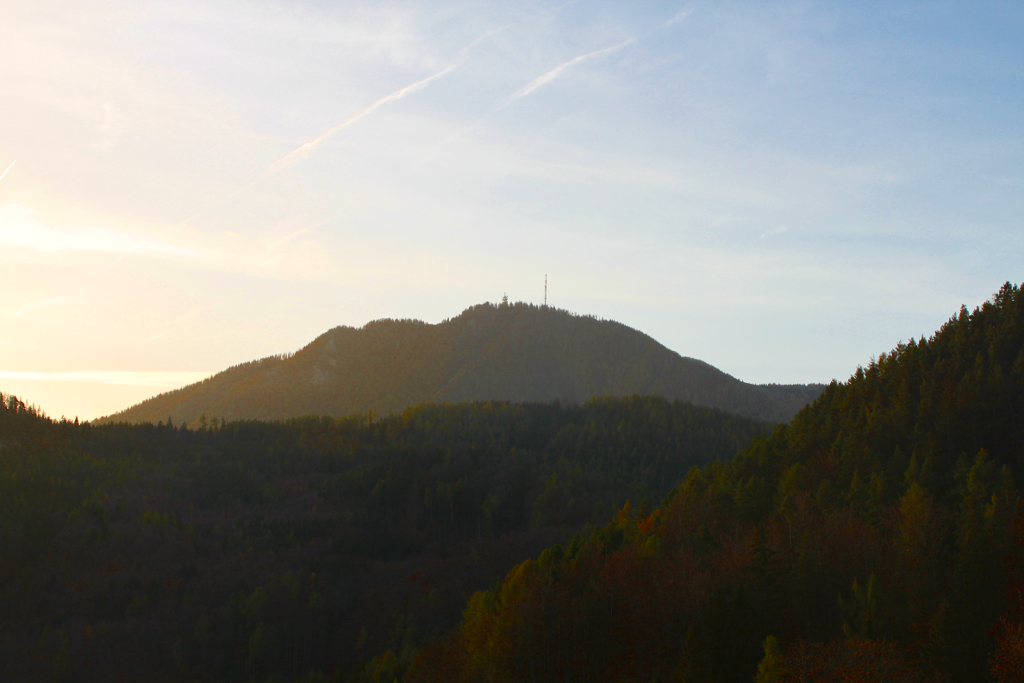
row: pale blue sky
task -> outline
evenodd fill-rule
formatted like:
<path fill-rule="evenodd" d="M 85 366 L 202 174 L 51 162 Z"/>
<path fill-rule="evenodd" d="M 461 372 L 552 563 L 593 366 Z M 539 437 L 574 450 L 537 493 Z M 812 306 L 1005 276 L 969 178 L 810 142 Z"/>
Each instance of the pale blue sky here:
<path fill-rule="evenodd" d="M 8 8 L 0 33 L 0 172 L 16 161 L 0 182 L 0 262 L 7 284 L 0 293 L 0 391 L 17 391 L 52 413 L 96 417 L 206 372 L 274 353 L 296 350 L 330 327 L 385 317 L 411 317 L 437 322 L 481 301 L 509 298 L 541 303 L 546 272 L 551 305 L 625 322 L 676 350 L 751 382 L 806 382 L 848 378 L 856 366 L 908 337 L 930 334 L 962 304 L 977 306 L 1005 281 L 1022 281 L 1024 185 L 1024 12 L 1018 3 L 900 2 L 481 3 L 39 2 Z"/>

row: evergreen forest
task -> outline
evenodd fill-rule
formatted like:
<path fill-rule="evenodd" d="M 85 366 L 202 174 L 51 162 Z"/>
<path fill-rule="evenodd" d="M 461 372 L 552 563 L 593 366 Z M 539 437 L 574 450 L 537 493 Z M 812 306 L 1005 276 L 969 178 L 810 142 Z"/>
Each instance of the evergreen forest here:
<path fill-rule="evenodd" d="M 577 531 L 601 524 L 628 500 L 660 501 L 690 467 L 729 458 L 769 426 L 712 409 L 656 397 L 598 398 L 583 405 L 486 403 L 418 406 L 395 416 L 313 417 L 277 422 L 199 420 L 192 429 L 167 423 L 95 425 L 51 420 L 9 395 L 0 412 L 0 678 L 5 681 L 296 681 L 316 672 L 355 681 L 379 653 L 397 652 L 406 664 L 423 644 L 456 626 L 468 595 L 490 586 L 513 567 Z"/>
<path fill-rule="evenodd" d="M 394 414 L 295 418 L 274 422 L 199 418 L 186 426 L 170 421 L 94 425 L 52 420 L 8 395 L 0 412 L 0 635 L 3 680 L 104 681 L 455 682 L 628 681 L 743 682 L 1024 681 L 1024 510 L 1019 493 L 1024 475 L 1024 289 L 1008 283 L 974 312 L 963 308 L 934 334 L 902 343 L 831 385 L 787 423 L 773 425 L 679 400 L 637 395 L 568 402 L 423 404 Z"/>
<path fill-rule="evenodd" d="M 657 508 L 649 512 L 626 504 L 606 525 L 551 548 L 511 570 L 498 585 L 470 597 L 459 627 L 420 651 L 403 674 L 406 681 L 838 681 L 1024 681 L 1024 516 L 1019 495 L 1024 457 L 1024 289 L 1007 284 L 988 302 L 972 312 L 963 309 L 931 337 L 910 341 L 860 367 L 846 383 L 831 383 L 820 398 L 790 421 L 759 437 L 733 459 L 693 468 Z M 394 660 L 382 657 L 379 670 Z"/>

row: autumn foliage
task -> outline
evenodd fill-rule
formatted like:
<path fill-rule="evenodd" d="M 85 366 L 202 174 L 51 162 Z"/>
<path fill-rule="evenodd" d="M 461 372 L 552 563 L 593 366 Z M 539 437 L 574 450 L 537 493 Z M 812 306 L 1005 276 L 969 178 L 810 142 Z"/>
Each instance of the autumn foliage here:
<path fill-rule="evenodd" d="M 786 654 L 778 663 L 779 683 L 884 683 L 890 681 L 913 683 L 936 680 L 925 674 L 911 662 L 907 652 L 891 640 L 870 640 L 862 638 L 851 638 L 827 643 L 809 643 L 799 641 L 790 646 Z"/>
<path fill-rule="evenodd" d="M 434 673 L 428 647 L 409 672 L 413 680 L 514 681 L 949 681 L 1020 681 L 1022 672 L 1021 523 L 1018 488 L 1024 469 L 1024 291 L 1008 284 L 988 303 L 971 313 L 964 309 L 930 339 L 911 340 L 859 369 L 847 383 L 832 383 L 815 403 L 726 463 L 695 467 L 656 511 L 623 508 L 613 521 L 514 569 L 495 589 L 472 596 L 459 629 L 444 641 L 446 674 Z"/>

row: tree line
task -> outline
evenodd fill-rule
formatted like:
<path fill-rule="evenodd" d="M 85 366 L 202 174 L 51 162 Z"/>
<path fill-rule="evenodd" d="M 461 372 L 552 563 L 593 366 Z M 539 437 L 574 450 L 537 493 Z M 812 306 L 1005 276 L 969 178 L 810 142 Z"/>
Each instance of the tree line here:
<path fill-rule="evenodd" d="M 629 499 L 657 504 L 692 466 L 727 460 L 769 426 L 719 411 L 655 397 L 601 398 L 580 405 L 485 403 L 417 406 L 395 416 L 309 417 L 277 422 L 233 421 L 207 414 L 190 427 L 172 423 L 94 425 L 52 420 L 10 395 L 0 401 L 0 623 L 0 677 L 9 680 L 125 680 L 292 681 L 321 676 L 358 681 L 385 661 L 405 667 L 428 640 L 442 636 L 458 622 L 468 594 L 489 586 L 512 567 L 572 533 L 601 524 Z"/>

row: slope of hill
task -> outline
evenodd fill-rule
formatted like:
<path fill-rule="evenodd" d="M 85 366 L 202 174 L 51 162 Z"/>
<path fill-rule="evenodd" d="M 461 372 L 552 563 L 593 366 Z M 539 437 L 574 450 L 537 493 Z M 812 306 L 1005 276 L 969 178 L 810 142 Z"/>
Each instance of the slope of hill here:
<path fill-rule="evenodd" d="M 167 420 L 196 424 L 200 417 L 223 419 L 281 419 L 313 414 L 339 416 L 361 413 L 391 414 L 425 402 L 458 402 L 482 400 L 582 402 L 595 396 L 645 394 L 683 400 L 768 422 L 786 421 L 821 392 L 823 385 L 751 385 L 738 380 L 701 361 L 681 356 L 645 335 L 622 324 L 519 303 L 511 305 L 482 304 L 436 326 L 413 320 L 378 320 L 359 328 L 343 327 L 332 329 L 292 356 L 272 357 L 231 368 L 202 382 L 158 396 L 97 422 L 155 422 Z"/>
<path fill-rule="evenodd" d="M 770 426 L 721 411 L 657 397 L 600 398 L 579 406 L 491 403 L 418 406 L 386 419 L 309 417 L 273 423 L 246 421 L 198 430 L 150 425 L 95 425 L 48 421 L 13 397 L 0 399 L 0 681 L 325 681 L 309 671 L 336 672 L 331 681 L 348 681 L 348 673 L 392 645 L 396 633 L 410 647 L 457 624 L 468 591 L 489 587 L 510 568 L 585 525 L 602 522 L 628 498 L 660 500 L 691 467 L 729 458 Z"/>
<path fill-rule="evenodd" d="M 930 338 L 903 344 L 858 370 L 846 383 L 833 383 L 788 425 L 780 425 L 729 461 L 692 470 L 659 511 L 637 515 L 626 507 L 605 527 L 562 548 L 554 547 L 510 572 L 497 588 L 471 597 L 462 626 L 421 653 L 402 681 L 555 680 L 620 681 L 882 681 L 1020 681 L 1024 666 L 1024 513 L 1018 493 L 1024 471 L 1024 289 L 1008 284 L 973 313 L 963 309 Z M 398 678 L 410 660 L 394 656 L 374 661 L 366 674 Z"/>

